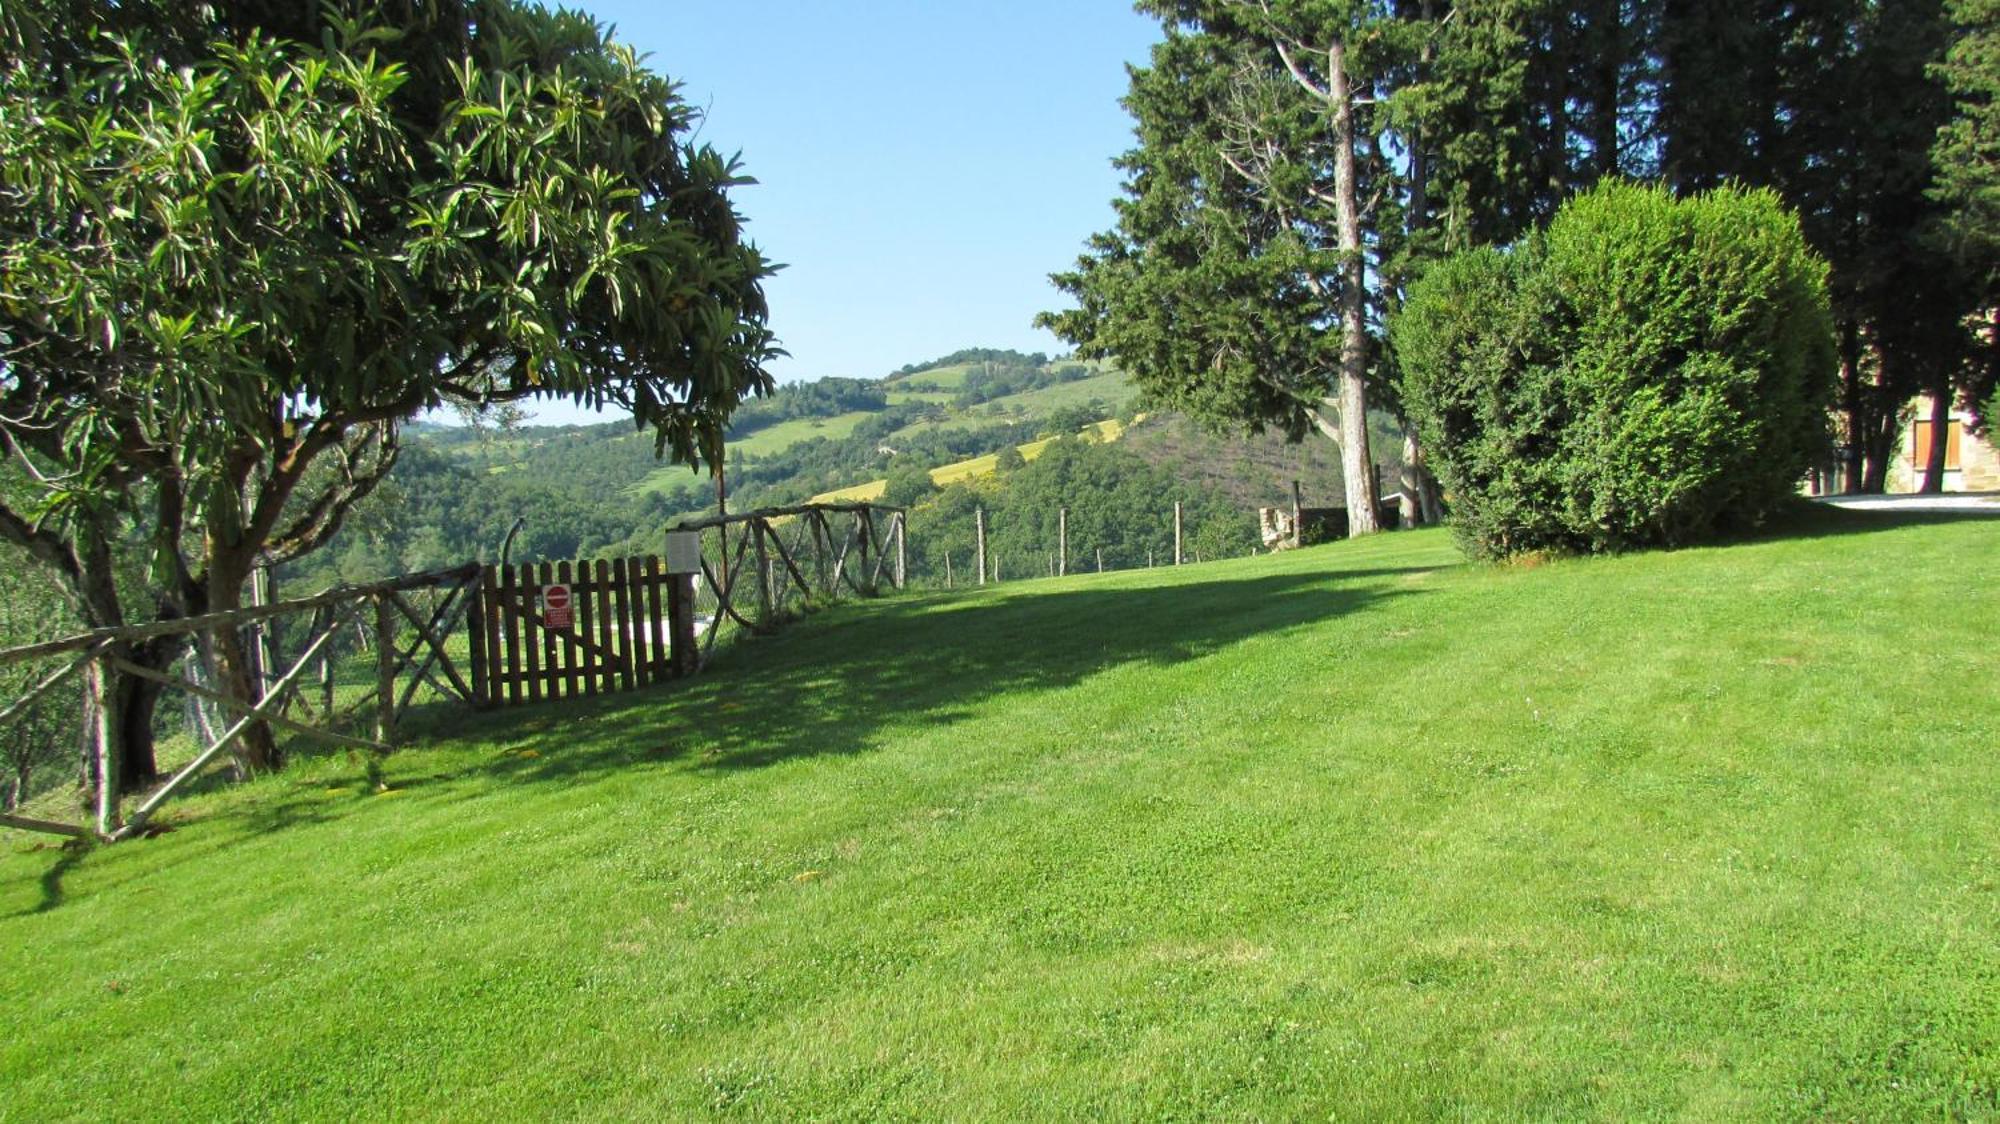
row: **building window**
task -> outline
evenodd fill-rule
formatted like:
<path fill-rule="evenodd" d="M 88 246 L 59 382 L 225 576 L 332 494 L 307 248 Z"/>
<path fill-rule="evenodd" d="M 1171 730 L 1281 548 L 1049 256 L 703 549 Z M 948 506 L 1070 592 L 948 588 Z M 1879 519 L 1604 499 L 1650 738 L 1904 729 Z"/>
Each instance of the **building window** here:
<path fill-rule="evenodd" d="M 1913 429 L 1911 446 L 1913 452 L 1912 467 L 1920 471 L 1927 465 L 1931 454 L 1932 424 L 1929 420 L 1920 420 L 1913 423 Z M 1945 453 L 1945 471 L 1960 471 L 1962 428 L 1960 421 L 1951 420 L 1947 429 Z"/>

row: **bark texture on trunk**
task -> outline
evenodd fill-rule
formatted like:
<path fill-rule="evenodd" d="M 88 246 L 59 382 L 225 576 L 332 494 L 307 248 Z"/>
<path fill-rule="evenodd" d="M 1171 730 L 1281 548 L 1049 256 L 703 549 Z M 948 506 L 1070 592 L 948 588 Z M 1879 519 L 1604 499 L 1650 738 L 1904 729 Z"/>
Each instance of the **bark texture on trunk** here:
<path fill-rule="evenodd" d="M 1842 492 L 1851 494 L 1860 491 L 1863 478 L 1863 449 L 1865 442 L 1863 418 L 1863 392 L 1861 366 L 1861 349 L 1858 324 L 1850 317 L 1840 325 L 1840 350 L 1842 411 L 1844 418 L 1845 440 L 1841 454 Z"/>
<path fill-rule="evenodd" d="M 1421 443 L 1414 428 L 1406 428 L 1404 432 L 1403 465 L 1400 482 L 1402 493 L 1401 511 L 1405 527 L 1433 525 L 1442 522 L 1442 510 L 1436 480 L 1427 467 Z"/>
<path fill-rule="evenodd" d="M 1932 407 L 1930 413 L 1930 444 L 1920 489 L 1924 494 L 1938 494 L 1943 492 L 1943 477 L 1946 470 L 1952 400 L 1952 388 L 1948 384 L 1932 390 Z"/>
<path fill-rule="evenodd" d="M 260 701 L 259 684 L 254 680 L 252 656 L 241 631 L 232 627 L 217 630 L 212 637 L 217 688 L 231 697 L 253 706 Z M 244 586 L 249 576 L 249 558 L 217 550 L 212 557 L 208 593 L 208 612 L 226 612 L 242 608 Z M 257 722 L 240 736 L 233 751 L 241 773 L 252 774 L 275 771 L 283 767 L 282 754 L 267 723 Z"/>
<path fill-rule="evenodd" d="M 1378 495 L 1367 433 L 1367 354 L 1365 268 L 1360 220 L 1352 94 L 1345 64 L 1345 44 L 1337 40 L 1328 50 L 1329 106 L 1332 116 L 1338 249 L 1342 253 L 1341 332 L 1339 388 L 1342 463 L 1350 538 L 1378 531 Z"/>

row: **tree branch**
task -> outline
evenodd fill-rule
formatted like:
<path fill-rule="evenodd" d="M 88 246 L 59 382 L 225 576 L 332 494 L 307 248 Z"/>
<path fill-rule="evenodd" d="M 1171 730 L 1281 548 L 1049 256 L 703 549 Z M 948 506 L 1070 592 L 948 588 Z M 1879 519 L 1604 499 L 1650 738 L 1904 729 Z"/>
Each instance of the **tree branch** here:
<path fill-rule="evenodd" d="M 394 466 L 401 448 L 394 430 L 372 428 L 353 447 L 342 447 L 343 462 L 341 479 L 331 483 L 313 501 L 310 507 L 280 533 L 269 540 L 261 553 L 261 560 L 269 566 L 294 560 L 319 548 L 336 532 L 352 506 L 370 494 Z M 376 448 L 374 463 L 357 473 L 354 460 L 366 452 L 370 444 Z"/>
<path fill-rule="evenodd" d="M 74 552 L 59 535 L 36 525 L 15 511 L 9 503 L 0 499 L 0 539 L 17 545 L 39 561 L 56 570 L 73 589 L 80 588 L 82 577 L 81 564 Z"/>

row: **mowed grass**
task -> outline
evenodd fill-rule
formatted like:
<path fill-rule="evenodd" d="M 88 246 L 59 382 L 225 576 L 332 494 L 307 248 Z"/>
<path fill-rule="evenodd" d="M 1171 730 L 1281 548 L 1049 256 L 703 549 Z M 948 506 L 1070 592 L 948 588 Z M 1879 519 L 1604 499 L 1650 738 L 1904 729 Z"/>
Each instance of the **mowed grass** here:
<path fill-rule="evenodd" d="M 39 849 L 15 835 L 0 862 L 0 960 L 10 1031 L 0 1045 L 0 1116 L 17 1120 L 586 1117 L 1192 1119 L 1633 1117 L 1903 1119 L 2000 1112 L 2000 655 L 2000 522 L 1897 522 L 1828 513 L 1782 537 L 1718 548 L 1501 569 L 1463 565 L 1442 533 L 1411 532 L 1244 561 L 1003 585 L 841 606 L 730 651 L 702 679 L 638 695 L 461 720 L 391 758 L 381 796 L 340 756 L 176 806 L 171 834 L 92 852 Z"/>

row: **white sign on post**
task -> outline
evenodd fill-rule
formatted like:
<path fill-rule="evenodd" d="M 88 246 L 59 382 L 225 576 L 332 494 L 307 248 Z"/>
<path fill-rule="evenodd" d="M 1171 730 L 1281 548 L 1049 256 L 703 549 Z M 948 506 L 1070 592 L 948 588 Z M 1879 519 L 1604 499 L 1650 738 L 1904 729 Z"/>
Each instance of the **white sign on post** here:
<path fill-rule="evenodd" d="M 700 533 L 696 531 L 671 531 L 666 534 L 666 569 L 669 574 L 695 574 L 700 572 L 701 565 L 700 548 Z"/>
<path fill-rule="evenodd" d="M 564 584 L 554 584 L 543 587 L 542 593 L 542 617 L 547 627 L 557 629 L 566 629 L 572 627 L 572 603 L 570 586 Z"/>

